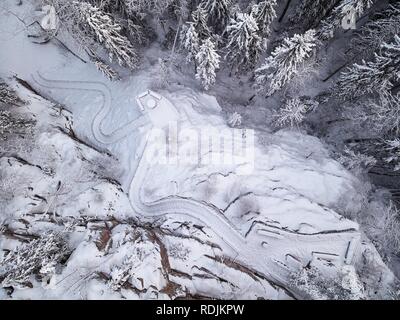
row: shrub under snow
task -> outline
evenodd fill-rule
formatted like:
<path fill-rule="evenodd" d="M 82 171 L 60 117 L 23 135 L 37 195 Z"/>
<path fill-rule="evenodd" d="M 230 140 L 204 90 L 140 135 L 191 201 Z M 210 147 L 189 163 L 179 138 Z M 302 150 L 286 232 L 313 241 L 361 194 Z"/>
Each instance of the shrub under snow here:
<path fill-rule="evenodd" d="M 58 235 L 54 233 L 47 234 L 20 246 L 14 251 L 7 254 L 0 263 L 0 280 L 2 277 L 1 286 L 6 287 L 12 286 L 15 287 L 22 287 L 30 286 L 30 277 L 33 275 L 37 275 L 41 277 L 49 276 L 55 273 L 56 267 L 62 260 L 68 256 L 69 250 L 64 240 Z"/>
<path fill-rule="evenodd" d="M 11 105 L 15 105 L 24 104 L 24 101 L 20 98 L 18 96 L 16 92 L 5 83 L 2 83 L 0 78 L 0 104 Z"/>
<path fill-rule="evenodd" d="M 340 271 L 337 277 L 329 279 L 323 276 L 317 268 L 313 267 L 308 267 L 304 268 L 298 272 L 291 275 L 290 285 L 297 289 L 305 295 L 305 297 L 314 300 L 359 300 L 364 298 L 363 287 L 353 266 L 348 265 L 343 267 Z"/>

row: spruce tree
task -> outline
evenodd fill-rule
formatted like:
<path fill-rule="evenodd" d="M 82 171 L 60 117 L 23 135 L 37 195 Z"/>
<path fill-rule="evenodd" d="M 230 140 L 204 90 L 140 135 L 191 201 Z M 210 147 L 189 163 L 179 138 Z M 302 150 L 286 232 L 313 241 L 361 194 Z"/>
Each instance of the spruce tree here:
<path fill-rule="evenodd" d="M 267 38 L 271 32 L 271 25 L 273 21 L 277 16 L 276 11 L 277 4 L 277 0 L 266 0 L 252 6 L 251 13 L 255 20 L 257 24 L 260 34 L 263 38 Z"/>
<path fill-rule="evenodd" d="M 85 2 L 77 3 L 79 2 L 73 2 L 77 7 L 77 9 L 81 22 L 86 25 L 88 29 L 93 35 L 97 41 L 103 44 L 109 53 L 110 60 L 116 59 L 121 66 L 124 65 L 132 69 L 136 68 L 139 60 L 134 48 L 128 39 L 121 34 L 121 26 L 116 23 L 110 15 L 102 11 L 97 7 Z"/>
<path fill-rule="evenodd" d="M 268 97 L 279 90 L 289 82 L 298 72 L 300 67 L 311 57 L 318 42 L 315 30 L 312 29 L 301 35 L 296 34 L 291 38 L 284 39 L 283 44 L 276 48 L 261 67 L 256 70 L 256 82 L 261 90 L 265 90 Z"/>
<path fill-rule="evenodd" d="M 210 38 L 206 39 L 200 47 L 198 54 L 196 55 L 197 67 L 196 78 L 201 81 L 203 86 L 206 91 L 215 83 L 216 76 L 216 72 L 219 67 L 220 57 L 216 51 L 215 45 Z"/>
<path fill-rule="evenodd" d="M 210 37 L 211 33 L 210 29 L 207 24 L 207 13 L 205 9 L 201 6 L 198 6 L 198 8 L 192 12 L 192 22 L 194 26 L 194 29 L 197 33 L 200 39 L 204 40 L 205 39 Z"/>
<path fill-rule="evenodd" d="M 186 61 L 188 62 L 195 61 L 195 57 L 198 53 L 200 44 L 199 43 L 199 36 L 195 28 L 195 24 L 192 22 L 184 26 L 184 27 L 181 33 L 181 42 L 182 46 L 187 52 Z"/>
<path fill-rule="evenodd" d="M 228 43 L 226 46 L 227 53 L 226 57 L 229 61 L 232 67 L 237 70 L 241 69 L 242 70 L 255 65 L 263 48 L 262 47 L 262 40 L 258 33 L 259 29 L 255 18 L 251 15 L 244 13 L 240 13 L 236 15 L 235 19 L 232 18 L 227 28 L 228 39 Z"/>
<path fill-rule="evenodd" d="M 338 90 L 338 94 L 347 98 L 355 98 L 366 94 L 375 93 L 382 93 L 393 88 L 396 83 L 400 80 L 400 37 L 396 35 L 394 41 L 391 43 L 385 43 L 381 46 L 381 50 L 375 54 L 374 60 L 368 61 L 364 61 L 360 64 L 354 64 L 341 74 L 337 84 Z"/>
<path fill-rule="evenodd" d="M 208 14 L 210 24 L 214 26 L 214 29 L 218 32 L 222 32 L 224 29 L 230 18 L 231 7 L 234 5 L 233 0 L 203 0 L 200 5 Z"/>
<path fill-rule="evenodd" d="M 302 24 L 305 29 L 314 28 L 318 26 L 321 21 L 334 7 L 334 6 L 340 2 L 340 0 L 302 0 L 298 8 L 292 16 L 291 15 L 290 22 L 298 24 Z"/>
<path fill-rule="evenodd" d="M 361 54 L 365 56 L 378 50 L 383 43 L 391 41 L 395 35 L 400 35 L 400 3 L 390 5 L 390 6 L 384 10 L 372 16 L 371 20 L 361 27 L 359 31 L 356 32 L 354 40 L 352 42 L 353 51 L 357 54 Z"/>
<path fill-rule="evenodd" d="M 328 16 L 322 21 L 322 25 L 318 33 L 319 37 L 322 39 L 328 39 L 333 37 L 336 30 L 343 26 L 343 22 L 347 18 L 349 14 L 355 15 L 356 19 L 361 17 L 363 13 L 373 5 L 377 0 L 341 0 L 334 8 Z"/>

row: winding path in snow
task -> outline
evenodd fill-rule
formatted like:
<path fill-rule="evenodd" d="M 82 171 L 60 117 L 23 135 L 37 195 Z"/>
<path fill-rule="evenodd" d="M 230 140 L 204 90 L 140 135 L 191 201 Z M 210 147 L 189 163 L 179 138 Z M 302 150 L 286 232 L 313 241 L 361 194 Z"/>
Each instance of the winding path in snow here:
<path fill-rule="evenodd" d="M 172 197 L 149 204 L 143 203 L 140 196 L 141 192 L 140 187 L 142 185 L 149 167 L 145 154 L 147 142 L 146 140 L 141 145 L 139 152 L 136 152 L 140 158 L 137 164 L 134 177 L 130 185 L 129 196 L 134 210 L 144 216 L 158 218 L 167 215 L 185 215 L 204 222 L 209 226 L 221 226 L 217 229 L 225 229 L 222 231 L 229 231 L 223 239 L 236 253 L 238 243 L 242 243 L 246 240 L 224 216 L 215 209 L 203 203 L 193 200 L 176 197 Z M 112 96 L 110 90 L 104 83 L 87 81 L 57 80 L 47 79 L 39 73 L 34 79 L 39 86 L 50 89 L 85 91 L 95 92 L 101 95 L 103 99 L 103 105 L 95 116 L 92 122 L 92 131 L 95 138 L 99 143 L 107 145 L 112 144 L 126 137 L 142 127 L 148 127 L 151 122 L 149 118 L 146 114 L 109 134 L 104 133 L 102 126 L 103 122 L 112 110 Z"/>
<path fill-rule="evenodd" d="M 140 158 L 137 165 L 133 179 L 130 185 L 129 195 L 132 206 L 135 211 L 147 217 L 158 218 L 168 215 L 182 215 L 191 217 L 192 219 L 199 220 L 215 231 L 218 230 L 217 234 L 229 247 L 234 253 L 239 254 L 242 244 L 246 244 L 246 239 L 218 210 L 204 203 L 191 199 L 173 196 L 150 203 L 143 202 L 142 197 L 142 189 L 150 164 L 148 163 L 146 154 L 147 140 L 140 146 Z"/>
<path fill-rule="evenodd" d="M 110 90 L 104 83 L 100 82 L 87 81 L 53 80 L 47 79 L 37 72 L 37 77 L 33 76 L 34 81 L 40 86 L 44 88 L 92 92 L 99 94 L 103 98 L 103 103 L 100 109 L 96 114 L 93 119 L 91 127 L 92 132 L 96 140 L 103 145 L 109 145 L 121 140 L 132 134 L 136 130 L 151 123 L 146 115 L 144 115 L 115 130 L 111 133 L 105 133 L 103 128 L 103 123 L 112 110 L 112 95 Z"/>
<path fill-rule="evenodd" d="M 315 244 L 320 243 L 329 243 L 335 239 L 343 241 L 355 239 L 358 234 L 355 230 L 346 230 L 334 232 L 330 234 L 308 235 L 296 235 L 283 230 L 269 234 L 255 232 L 257 239 L 250 240 L 240 233 L 222 213 L 219 209 L 193 199 L 176 196 L 172 196 L 149 203 L 143 201 L 142 194 L 142 187 L 151 166 L 147 160 L 146 153 L 148 143 L 147 139 L 148 135 L 143 135 L 147 137 L 142 140 L 137 153 L 136 169 L 129 188 L 129 200 L 134 211 L 147 218 L 159 218 L 167 216 L 181 216 L 200 221 L 216 233 L 222 240 L 225 245 L 222 249 L 232 254 L 238 261 L 264 275 L 271 283 L 284 288 L 287 283 L 287 270 L 274 249 L 275 244 L 279 249 L 279 241 L 286 239 L 289 243 L 298 240 L 296 236 L 301 237 L 301 241 L 311 240 Z M 92 131 L 97 142 L 106 145 L 112 144 L 128 136 L 143 127 L 151 128 L 151 118 L 146 114 L 111 133 L 105 133 L 102 128 L 104 120 L 112 111 L 112 96 L 109 88 L 101 82 L 56 80 L 47 79 L 39 74 L 35 81 L 42 87 L 53 89 L 61 89 L 96 92 L 103 97 L 103 104 L 100 110 L 96 113 L 92 122 Z M 351 262 L 355 253 L 353 249 L 349 258 L 347 251 L 345 259 Z M 162 96 L 160 103 L 171 103 Z M 267 237 L 270 250 L 264 246 Z"/>

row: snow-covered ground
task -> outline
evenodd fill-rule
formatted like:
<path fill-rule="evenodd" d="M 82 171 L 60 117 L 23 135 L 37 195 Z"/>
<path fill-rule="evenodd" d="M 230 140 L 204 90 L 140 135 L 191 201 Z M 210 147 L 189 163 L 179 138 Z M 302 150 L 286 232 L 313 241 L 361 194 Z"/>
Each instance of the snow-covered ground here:
<path fill-rule="evenodd" d="M 208 297 L 229 299 L 246 298 L 286 299 L 301 298 L 299 289 L 291 286 L 290 277 L 307 265 L 318 267 L 327 279 L 350 269 L 358 272 L 367 298 L 386 298 L 395 278 L 356 223 L 345 218 L 360 210 L 363 199 L 359 193 L 361 181 L 332 158 L 329 151 L 318 139 L 296 131 L 283 130 L 272 134 L 268 129 L 256 131 L 254 169 L 250 174 L 242 175 L 240 165 L 201 166 L 197 165 L 159 165 L 148 163 L 143 155 L 150 146 L 146 134 L 154 124 L 148 114 L 139 107 L 137 97 L 151 88 L 153 78 L 157 72 L 151 48 L 140 70 L 115 82 L 108 81 L 89 63 L 84 63 L 53 41 L 44 45 L 35 44 L 27 36 L 34 18 L 32 5 L 26 1 L 19 7 L 11 0 L 0 3 L 0 77 L 7 80 L 29 104 L 17 108 L 14 112 L 36 119 L 35 132 L 30 141 L 18 140 L 19 150 L 1 150 L 0 167 L 1 186 L 0 239 L 1 259 L 8 250 L 15 250 L 21 241 L 27 243 L 39 235 L 51 231 L 66 237 L 69 249 L 68 258 L 60 264 L 52 275 L 41 282 L 32 275 L 28 286 L 0 289 L 0 297 L 48 299 L 53 298 L 94 299 L 146 299 Z M 218 102 L 214 97 L 179 84 L 172 90 L 159 90 L 161 99 L 154 112 L 167 105 L 176 110 L 176 119 L 182 128 L 199 130 L 210 125 L 219 130 L 228 129 Z M 13 76 L 26 80 L 39 95 L 15 80 Z"/>

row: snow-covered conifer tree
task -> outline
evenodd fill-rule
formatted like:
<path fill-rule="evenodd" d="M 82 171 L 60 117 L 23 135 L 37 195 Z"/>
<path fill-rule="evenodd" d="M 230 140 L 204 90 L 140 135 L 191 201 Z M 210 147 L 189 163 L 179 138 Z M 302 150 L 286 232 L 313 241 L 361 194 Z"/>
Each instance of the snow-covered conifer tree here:
<path fill-rule="evenodd" d="M 149 6 L 150 1 L 142 0 L 122 0 L 122 2 L 125 6 L 126 7 L 126 11 L 131 15 L 135 15 L 135 14 L 139 16 L 145 13 Z"/>
<path fill-rule="evenodd" d="M 319 37 L 322 39 L 328 39 L 333 37 L 335 30 L 342 26 L 346 18 L 348 18 L 349 14 L 354 15 L 356 19 L 361 17 L 362 14 L 374 4 L 377 0 L 341 0 L 334 8 L 328 16 L 322 21 L 322 25 L 318 33 Z"/>
<path fill-rule="evenodd" d="M 371 7 L 376 0 L 343 0 L 341 4 L 342 8 L 343 7 L 347 5 L 350 5 L 354 7 L 356 12 L 359 16 L 365 12 L 365 11 Z"/>
<path fill-rule="evenodd" d="M 400 251 L 400 209 L 391 201 L 387 207 L 383 211 L 383 218 L 379 219 L 382 224 L 382 240 L 384 248 L 389 250 L 399 255 Z M 400 151 L 400 141 L 398 141 L 399 150 Z M 400 169 L 400 162 L 399 164 L 399 171 Z M 400 159 L 400 152 L 399 156 Z"/>
<path fill-rule="evenodd" d="M 195 29 L 200 39 L 204 40 L 205 39 L 210 37 L 211 33 L 210 29 L 207 24 L 207 13 L 205 9 L 201 6 L 198 6 L 196 10 L 193 11 L 191 16 L 194 25 L 194 29 Z"/>
<path fill-rule="evenodd" d="M 198 6 L 197 9 L 192 12 L 192 21 L 185 24 L 182 29 L 180 36 L 181 45 L 188 53 L 186 61 L 195 61 L 195 57 L 198 52 L 200 46 L 200 42 L 211 37 L 211 32 L 207 24 L 207 15 L 206 11 L 201 7 L 203 6 Z"/>
<path fill-rule="evenodd" d="M 116 59 L 120 65 L 125 65 L 132 69 L 137 67 L 138 57 L 132 45 L 128 39 L 121 34 L 121 26 L 116 23 L 110 15 L 102 11 L 97 7 L 85 2 L 79 2 L 75 1 L 73 2 L 80 21 L 95 38 L 99 42 L 103 44 L 109 53 L 110 60 Z"/>
<path fill-rule="evenodd" d="M 301 35 L 296 34 L 291 38 L 284 39 L 283 44 L 276 48 L 261 67 L 256 70 L 256 81 L 260 89 L 265 90 L 268 96 L 269 96 L 279 90 L 289 82 L 295 75 L 304 62 L 311 57 L 318 42 L 315 31 L 312 29 Z"/>
<path fill-rule="evenodd" d="M 381 93 L 392 88 L 400 79 L 400 37 L 396 35 L 394 41 L 391 43 L 385 43 L 382 45 L 379 53 L 375 53 L 375 59 L 372 61 L 364 61 L 360 64 L 355 63 L 340 75 L 337 86 L 339 95 L 352 98 L 371 93 Z"/>
<path fill-rule="evenodd" d="M 149 37 L 147 33 L 146 35 L 146 30 L 144 26 L 142 24 L 134 22 L 133 20 L 127 18 L 126 23 L 126 27 L 130 37 L 132 43 L 139 45 L 144 45 L 148 43 L 149 39 Z"/>
<path fill-rule="evenodd" d="M 182 19 L 182 21 L 185 21 L 189 19 L 191 12 L 191 0 L 173 0 L 175 1 L 171 3 L 174 7 L 174 11 L 176 16 Z"/>
<path fill-rule="evenodd" d="M 361 102 L 352 107 L 348 112 L 348 117 L 359 124 L 367 123 L 368 127 L 381 134 L 393 133 L 396 135 L 400 135 L 400 94 L 395 95 L 385 91 L 378 99 L 372 99 L 366 102 Z"/>
<path fill-rule="evenodd" d="M 297 98 L 292 99 L 288 99 L 285 103 L 283 107 L 276 113 L 275 117 L 275 121 L 278 126 L 284 126 L 288 125 L 292 127 L 298 125 L 303 122 L 306 117 L 307 113 L 313 110 L 318 106 L 317 102 L 310 100 L 304 100 Z"/>
<path fill-rule="evenodd" d="M 175 0 L 122 0 L 123 4 L 125 5 L 126 9 L 131 15 L 135 15 L 139 16 L 143 18 L 150 12 L 153 16 L 159 16 L 166 11 L 166 10 Z M 118 2 L 114 0 L 109 0 L 107 1 Z"/>
<path fill-rule="evenodd" d="M 202 82 L 204 89 L 208 90 L 210 86 L 214 84 L 216 79 L 216 72 L 219 67 L 220 57 L 216 50 L 215 45 L 211 39 L 206 39 L 200 47 L 198 54 L 196 55 L 197 67 L 196 78 Z"/>
<path fill-rule="evenodd" d="M 102 60 L 95 60 L 94 63 L 97 69 L 101 72 L 110 80 L 119 80 L 119 76 L 118 73 Z"/>
<path fill-rule="evenodd" d="M 386 9 L 374 15 L 371 20 L 361 27 L 361 28 L 356 34 L 352 44 L 353 50 L 358 54 L 367 55 L 378 50 L 383 43 L 391 41 L 395 35 L 400 35 L 400 2 L 395 4 L 391 5 Z"/>
<path fill-rule="evenodd" d="M 294 23 L 299 23 L 303 25 L 305 29 L 313 28 L 317 27 L 321 21 L 325 16 L 340 0 L 301 0 L 299 7 L 291 17 L 290 21 Z"/>
<path fill-rule="evenodd" d="M 98 70 L 110 80 L 112 81 L 121 79 L 120 78 L 118 73 L 102 59 L 97 55 L 95 51 L 89 48 L 86 51 L 89 56 L 91 60 L 95 65 L 97 69 Z"/>
<path fill-rule="evenodd" d="M 380 169 L 383 174 L 389 173 L 390 174 L 394 171 L 400 171 L 400 137 L 386 136 L 388 137 L 383 137 L 360 142 L 355 146 L 359 149 L 363 151 L 362 152 L 374 157 L 377 161 L 374 167 Z"/>
<path fill-rule="evenodd" d="M 233 4 L 233 0 L 203 0 L 200 5 L 200 6 L 204 8 L 208 14 L 209 20 L 217 31 L 223 31 L 226 25 L 230 18 L 230 14 L 231 8 Z"/>
<path fill-rule="evenodd" d="M 148 0 L 148 1 L 150 4 L 150 11 L 151 13 L 157 15 L 155 16 L 159 16 L 162 14 L 173 4 L 175 0 Z"/>
<path fill-rule="evenodd" d="M 271 25 L 273 21 L 277 16 L 276 11 L 277 4 L 277 0 L 266 0 L 252 6 L 251 10 L 251 14 L 254 18 L 257 24 L 261 36 L 264 38 L 268 37 L 271 31 Z"/>
<path fill-rule="evenodd" d="M 256 21 L 252 15 L 244 13 L 238 13 L 235 19 L 233 17 L 227 27 L 228 39 L 228 43 L 226 47 L 227 53 L 226 57 L 230 62 L 233 68 L 237 70 L 241 69 L 245 69 L 256 64 L 259 58 L 259 56 L 263 48 L 262 45 L 262 40 L 258 33 L 259 30 Z"/>
<path fill-rule="evenodd" d="M 357 152 L 353 150 L 347 146 L 346 145 L 342 153 L 338 156 L 337 161 L 342 164 L 346 168 L 355 172 L 355 170 L 361 170 L 363 171 L 372 167 L 377 163 L 376 159 L 372 156 Z"/>
<path fill-rule="evenodd" d="M 136 67 L 139 59 L 135 50 L 128 38 L 122 34 L 122 26 L 117 21 L 112 14 L 105 11 L 105 8 L 113 8 L 116 10 L 122 10 L 123 6 L 122 2 L 112 3 L 108 1 L 104 1 L 97 6 L 85 1 L 49 0 L 51 5 L 54 5 L 58 14 L 59 20 L 62 28 L 68 30 L 77 42 L 85 51 L 96 50 L 99 43 L 103 45 L 109 54 L 110 60 L 115 59 L 120 65 L 124 65 L 132 69 Z M 135 39 L 135 34 L 131 36 Z"/>
<path fill-rule="evenodd" d="M 195 24 L 193 22 L 189 22 L 191 23 L 186 24 L 183 28 L 180 35 L 181 43 L 182 47 L 187 51 L 187 56 L 186 58 L 187 62 L 194 61 L 199 49 L 200 45 L 199 40 L 199 36 L 195 28 Z"/>
<path fill-rule="evenodd" d="M 387 155 L 384 159 L 385 162 L 389 165 L 393 167 L 393 171 L 400 171 L 400 138 L 397 138 L 393 139 L 389 139 L 384 141 L 386 148 Z"/>

